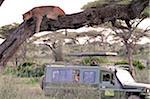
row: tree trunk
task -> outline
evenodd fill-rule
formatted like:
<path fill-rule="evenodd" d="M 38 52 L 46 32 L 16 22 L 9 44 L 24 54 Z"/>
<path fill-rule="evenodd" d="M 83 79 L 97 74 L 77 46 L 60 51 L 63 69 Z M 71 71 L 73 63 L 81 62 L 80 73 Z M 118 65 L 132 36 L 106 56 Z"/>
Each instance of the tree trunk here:
<path fill-rule="evenodd" d="M 0 0 L 0 7 L 4 1 L 5 0 Z"/>
<path fill-rule="evenodd" d="M 56 62 L 59 61 L 63 61 L 63 55 L 62 50 L 62 46 L 59 46 L 53 50 L 56 52 L 53 52 L 53 55 Z"/>
<path fill-rule="evenodd" d="M 34 26 L 35 28 L 34 22 L 36 21 L 31 21 L 33 22 L 29 25 L 24 22 L 25 23 L 20 24 L 18 28 L 8 36 L 6 40 L 0 45 L 0 67 L 1 67 L 5 66 L 8 61 L 15 53 L 19 47 L 27 38 L 31 37 L 34 33 Z"/>
<path fill-rule="evenodd" d="M 127 55 L 129 66 L 130 66 L 129 69 L 130 72 L 134 79 L 135 77 L 135 70 L 133 64 L 133 50 L 129 44 L 127 44 L 126 47 L 127 51 Z"/>
<path fill-rule="evenodd" d="M 81 12 L 69 15 L 63 16 L 58 18 L 58 20 L 51 20 L 46 18 L 46 15 L 43 19 L 41 26 L 40 31 L 55 31 L 61 29 L 76 29 L 85 26 L 90 26 L 97 25 L 101 24 L 105 22 L 112 21 L 115 19 L 129 20 L 134 18 L 138 17 L 137 13 L 135 12 L 138 12 L 138 14 L 142 12 L 142 8 L 143 8 L 147 7 L 142 3 L 138 3 L 138 7 L 135 2 L 131 5 L 135 5 L 135 6 L 127 5 L 109 5 L 102 7 L 93 8 L 87 9 Z M 36 18 L 32 18 L 27 21 L 20 24 L 18 28 L 9 35 L 6 39 L 0 46 L 0 67 L 1 67 L 5 66 L 8 61 L 14 54 L 22 43 L 28 38 L 32 36 L 35 32 L 35 26 Z M 146 2 L 147 5 L 149 2 L 149 0 L 139 0 L 139 2 L 145 2 Z M 135 9 L 137 6 L 137 10 L 133 11 L 134 7 Z M 138 9 L 139 6 L 141 8 L 139 9 Z"/>

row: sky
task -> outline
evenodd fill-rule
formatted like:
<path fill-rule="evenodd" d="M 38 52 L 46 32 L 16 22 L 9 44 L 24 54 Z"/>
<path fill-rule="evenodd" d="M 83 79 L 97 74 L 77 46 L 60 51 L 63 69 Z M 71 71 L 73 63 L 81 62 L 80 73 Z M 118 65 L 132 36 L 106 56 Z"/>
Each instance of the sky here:
<path fill-rule="evenodd" d="M 47 5 L 53 5 L 61 7 L 65 12 L 66 14 L 70 14 L 82 11 L 81 8 L 81 7 L 89 2 L 94 1 L 96 0 L 5 0 L 1 7 L 0 8 L 0 27 L 4 25 L 10 24 L 15 23 L 13 22 L 19 23 L 23 22 L 22 15 L 23 14 L 33 8 L 33 7 Z M 145 20 L 140 23 L 139 28 L 145 29 L 149 26 L 150 29 L 150 18 Z M 81 32 L 86 30 L 90 30 L 92 28 L 84 29 L 86 28 L 82 28 L 74 30 L 77 32 L 77 31 Z M 144 39 L 143 43 L 144 42 L 148 42 L 146 41 L 150 42 L 150 40 L 148 39 Z"/>
<path fill-rule="evenodd" d="M 45 5 L 53 5 L 61 7 L 66 13 L 66 14 L 70 14 L 74 13 L 79 12 L 81 11 L 81 7 L 89 2 L 94 1 L 96 0 L 5 0 L 1 7 L 0 8 L 0 26 L 1 26 L 14 23 L 14 22 L 21 23 L 23 21 L 22 17 L 22 13 L 23 14 L 33 8 L 33 7 Z M 144 28 L 144 29 L 149 26 L 150 26 L 150 19 L 148 20 L 146 20 L 142 22 L 139 26 L 140 28 Z"/>
<path fill-rule="evenodd" d="M 61 7 L 64 11 L 68 14 L 79 12 L 82 10 L 80 8 L 85 4 L 91 1 L 95 1 L 93 0 L 5 0 L 1 7 L 0 8 L 0 26 L 1 26 L 13 23 L 15 22 L 20 23 L 23 21 L 22 18 L 22 14 L 23 14 L 34 7 L 38 6 L 47 5 L 53 5 Z"/>

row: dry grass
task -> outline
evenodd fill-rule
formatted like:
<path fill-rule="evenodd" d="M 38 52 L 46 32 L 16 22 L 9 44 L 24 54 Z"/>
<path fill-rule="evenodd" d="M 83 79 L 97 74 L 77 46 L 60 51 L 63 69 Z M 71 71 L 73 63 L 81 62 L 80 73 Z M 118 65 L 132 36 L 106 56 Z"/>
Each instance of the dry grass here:
<path fill-rule="evenodd" d="M 98 99 L 98 95 L 97 97 L 96 95 L 97 98 L 94 97 L 96 96 L 94 94 L 88 93 L 84 93 L 84 97 L 83 94 L 83 93 L 70 94 L 70 91 L 66 97 L 66 95 L 56 94 L 53 96 L 45 96 L 43 91 L 41 89 L 39 83 L 32 82 L 32 79 L 30 78 L 19 78 L 14 76 L 8 75 L 1 75 L 0 73 L 0 99 L 92 99 L 92 98 L 97 99 Z M 60 90 L 57 92 L 56 92 L 57 94 Z"/>
<path fill-rule="evenodd" d="M 0 99 L 50 99 L 49 97 L 45 97 L 45 95 L 44 95 L 42 90 L 41 90 L 39 85 L 37 84 L 39 83 L 33 84 L 28 82 L 30 82 L 30 79 L 22 79 L 12 76 L 8 76 L 0 75 Z"/>
<path fill-rule="evenodd" d="M 47 96 L 45 96 L 44 92 L 41 90 L 40 85 L 39 83 L 35 82 L 34 82 L 32 78 L 20 78 L 10 75 L 1 75 L 0 73 L 0 99 L 99 99 L 98 97 L 100 96 L 96 96 L 94 91 L 90 92 L 77 92 L 72 94 L 72 92 L 68 92 L 64 94 L 57 94 L 61 91 L 59 90 L 57 91 L 55 95 Z"/>
<path fill-rule="evenodd" d="M 55 92 L 55 95 L 47 96 L 45 96 L 43 91 L 41 90 L 40 85 L 39 83 L 35 82 L 34 82 L 33 78 L 20 78 L 10 75 L 4 75 L 0 74 L 0 99 L 106 99 L 106 96 L 105 98 L 104 93 L 101 93 L 101 94 L 95 90 L 94 91 L 90 90 L 92 91 L 80 91 L 79 89 L 77 90 L 67 91 L 67 94 L 63 92 L 63 94 L 57 94 L 60 92 L 60 88 L 59 90 Z M 121 93 L 115 92 L 115 97 L 107 97 L 107 99 L 125 99 L 124 93 Z M 92 87 L 87 87 L 90 88 Z M 104 98 L 99 98 L 102 97 Z"/>

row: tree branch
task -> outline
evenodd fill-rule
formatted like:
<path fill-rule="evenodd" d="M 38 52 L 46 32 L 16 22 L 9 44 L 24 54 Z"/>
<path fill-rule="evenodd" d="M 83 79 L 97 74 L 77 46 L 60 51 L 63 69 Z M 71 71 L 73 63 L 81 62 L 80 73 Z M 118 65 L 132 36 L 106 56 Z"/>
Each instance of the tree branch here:
<path fill-rule="evenodd" d="M 0 0 L 0 7 L 4 1 L 5 0 Z"/>
<path fill-rule="evenodd" d="M 61 29 L 76 29 L 84 26 L 88 26 L 99 25 L 105 22 L 113 21 L 117 19 L 126 20 L 130 20 L 136 18 L 146 6 L 142 3 L 138 3 L 138 5 L 135 4 L 137 3 L 132 3 L 136 6 L 126 5 L 109 5 L 102 7 L 90 8 L 78 13 L 68 15 L 64 16 L 58 18 L 58 20 L 51 20 L 44 17 L 40 28 L 40 31 L 55 31 Z M 33 17 L 27 21 L 20 24 L 18 28 L 10 34 L 7 38 L 0 46 L 0 67 L 1 67 L 5 66 L 8 61 L 13 55 L 17 50 L 22 43 L 28 38 L 35 34 L 35 24 L 36 18 Z M 150 0 L 139 0 L 139 2 L 147 2 Z M 135 7 L 137 10 L 133 10 Z M 136 7 L 140 8 L 138 9 Z"/>

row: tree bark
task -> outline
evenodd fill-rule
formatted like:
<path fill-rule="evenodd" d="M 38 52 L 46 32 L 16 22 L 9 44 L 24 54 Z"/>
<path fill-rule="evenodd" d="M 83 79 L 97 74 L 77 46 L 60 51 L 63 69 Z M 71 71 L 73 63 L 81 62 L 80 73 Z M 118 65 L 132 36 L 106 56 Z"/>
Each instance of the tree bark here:
<path fill-rule="evenodd" d="M 0 7 L 4 1 L 5 0 L 0 0 Z"/>
<path fill-rule="evenodd" d="M 22 43 L 28 38 L 32 36 L 34 33 L 35 23 L 34 19 L 32 22 L 24 22 L 21 24 L 19 26 L 16 30 L 12 32 L 0 46 L 0 67 L 1 67 L 5 66 L 8 61 L 14 54 Z"/>
<path fill-rule="evenodd" d="M 53 52 L 53 57 L 54 55 L 55 62 L 62 61 L 63 61 L 63 57 L 62 46 L 59 46 L 53 50 L 56 52 Z"/>
<path fill-rule="evenodd" d="M 135 19 L 137 17 L 139 16 L 134 12 L 140 12 L 143 10 L 139 9 L 140 10 L 136 9 L 136 11 L 133 11 L 133 7 L 138 7 L 145 8 L 146 6 L 140 3 L 142 5 L 128 7 L 131 5 L 108 5 L 103 7 L 91 8 L 85 10 L 81 12 L 69 15 L 63 16 L 58 18 L 58 20 L 51 20 L 44 17 L 40 28 L 40 31 L 55 31 L 61 29 L 76 29 L 85 26 L 90 26 L 97 25 L 101 24 L 105 22 L 112 21 L 115 19 L 122 19 L 124 20 L 129 19 L 127 20 L 133 19 L 133 15 Z M 22 23 L 21 23 L 17 29 L 11 33 L 10 34 L 6 39 L 0 46 L 0 67 L 4 67 L 8 61 L 13 55 L 17 50 L 19 47 L 23 42 L 34 34 L 35 34 L 35 28 L 36 18 L 32 18 L 27 21 Z M 143 1 L 146 2 L 144 1 L 148 2 L 148 0 L 142 0 Z M 140 0 L 139 1 L 141 2 L 141 0 Z"/>
<path fill-rule="evenodd" d="M 133 65 L 133 50 L 130 45 L 131 44 L 126 44 L 126 48 L 128 53 L 127 54 L 128 61 L 130 68 L 129 66 L 129 70 L 131 74 L 133 77 L 134 79 L 136 74 L 135 71 L 135 69 Z"/>

